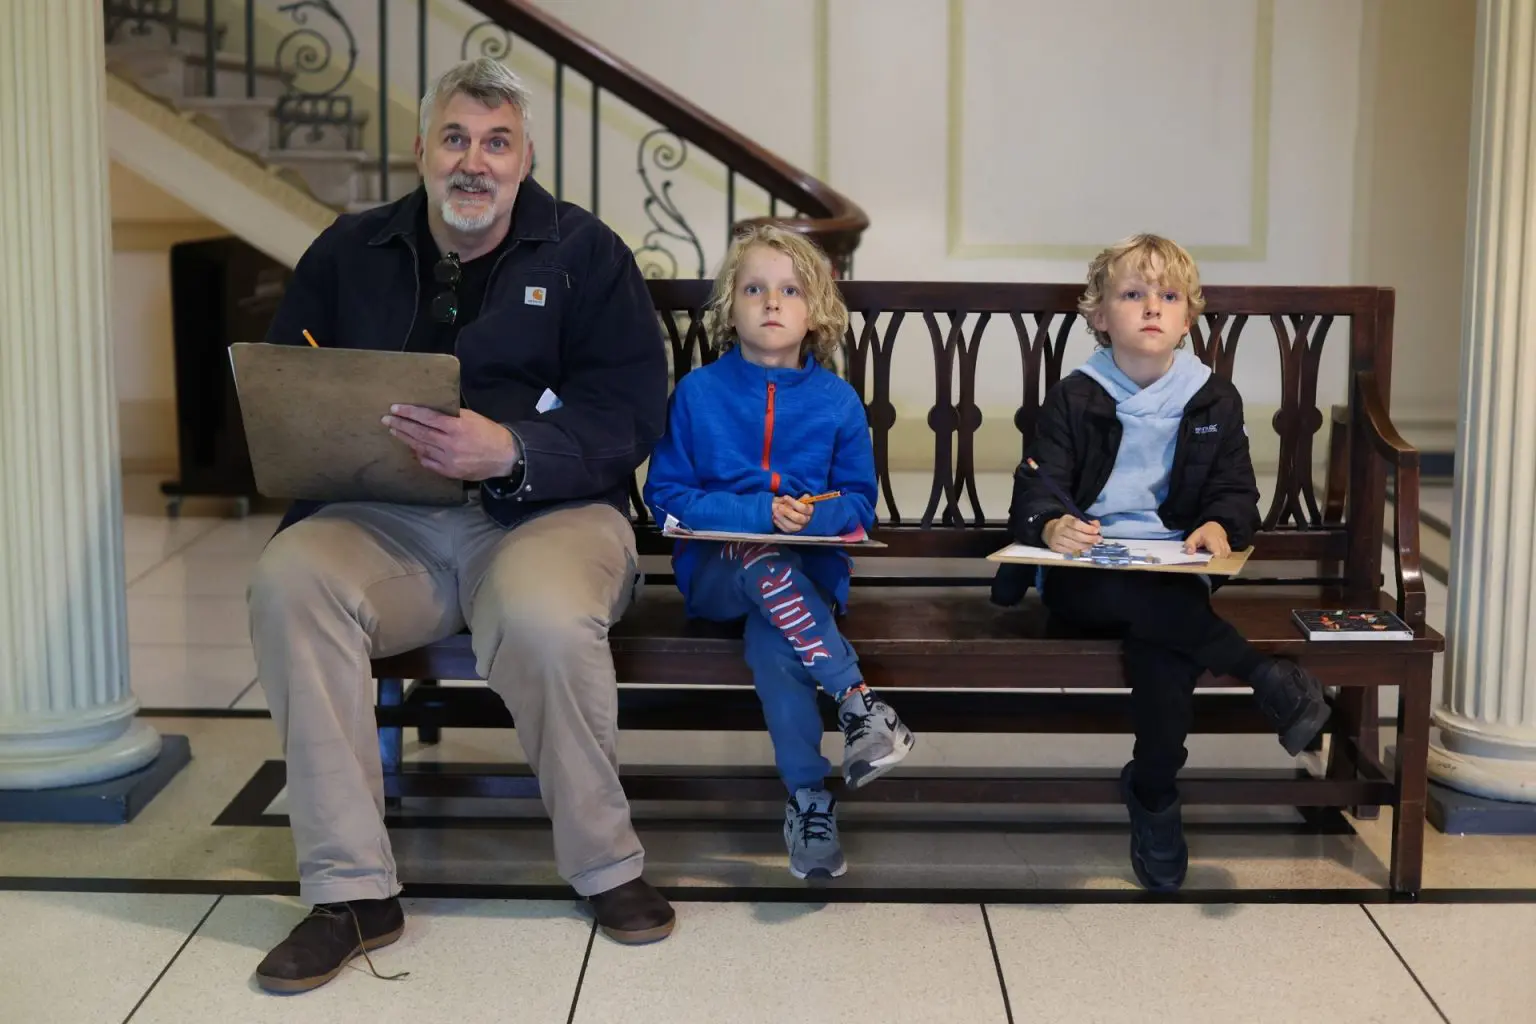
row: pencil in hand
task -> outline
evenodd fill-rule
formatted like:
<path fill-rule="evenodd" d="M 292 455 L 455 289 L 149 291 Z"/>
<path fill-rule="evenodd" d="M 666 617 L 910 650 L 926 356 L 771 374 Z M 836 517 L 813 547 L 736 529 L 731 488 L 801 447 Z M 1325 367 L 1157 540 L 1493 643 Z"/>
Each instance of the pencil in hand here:
<path fill-rule="evenodd" d="M 804 504 L 814 504 L 843 496 L 843 490 L 839 490 L 808 497 L 802 500 Z"/>
<path fill-rule="evenodd" d="M 1073 516 L 1085 524 L 1091 523 L 1091 519 L 1081 510 L 1076 505 L 1060 486 L 1043 472 L 1032 457 L 1026 457 L 1025 463 L 1048 489 L 1067 510 Z"/>

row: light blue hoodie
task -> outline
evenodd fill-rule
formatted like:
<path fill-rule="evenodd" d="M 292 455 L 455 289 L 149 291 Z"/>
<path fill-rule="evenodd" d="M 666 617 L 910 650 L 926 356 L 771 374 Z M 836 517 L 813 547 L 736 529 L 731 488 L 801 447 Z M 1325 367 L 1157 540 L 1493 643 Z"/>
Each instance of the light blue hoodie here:
<path fill-rule="evenodd" d="M 1109 348 L 1101 348 L 1077 370 L 1099 383 L 1116 403 L 1116 415 L 1123 429 L 1111 476 L 1094 502 L 1084 512 L 1099 521 L 1105 538 L 1180 539 L 1183 533 L 1165 527 L 1157 510 L 1166 499 L 1179 427 L 1188 401 L 1204 386 L 1212 371 L 1186 348 L 1176 351 L 1170 371 L 1145 388 L 1138 386 L 1115 363 Z"/>

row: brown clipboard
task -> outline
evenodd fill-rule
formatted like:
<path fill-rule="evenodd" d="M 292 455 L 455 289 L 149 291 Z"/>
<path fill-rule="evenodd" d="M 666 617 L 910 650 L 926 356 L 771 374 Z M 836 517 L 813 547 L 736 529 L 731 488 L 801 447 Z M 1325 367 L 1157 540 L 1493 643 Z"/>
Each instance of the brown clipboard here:
<path fill-rule="evenodd" d="M 457 505 L 465 502 L 464 484 L 420 466 L 410 449 L 380 422 L 393 404 L 410 404 L 457 416 L 460 408 L 460 365 L 452 355 L 245 343 L 230 345 L 230 358 L 257 491 L 269 498 L 332 501 L 367 501 L 427 505 Z"/>

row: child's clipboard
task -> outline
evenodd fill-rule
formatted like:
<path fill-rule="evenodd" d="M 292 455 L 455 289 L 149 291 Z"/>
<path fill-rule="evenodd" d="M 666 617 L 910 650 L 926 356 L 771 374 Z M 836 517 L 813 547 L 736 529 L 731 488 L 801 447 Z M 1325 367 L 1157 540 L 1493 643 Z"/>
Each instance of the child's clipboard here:
<path fill-rule="evenodd" d="M 698 540 L 732 542 L 769 543 L 796 546 L 801 545 L 831 547 L 886 548 L 886 543 L 871 539 L 861 526 L 851 533 L 839 536 L 806 536 L 802 534 L 729 532 L 725 531 L 696 531 L 683 526 L 675 517 L 668 515 L 662 527 L 663 536 L 684 540 Z"/>
<path fill-rule="evenodd" d="M 1182 541 L 1127 541 L 1116 545 L 1125 549 L 1123 554 L 1119 552 L 1104 553 L 1098 557 L 1070 556 L 1041 547 L 1013 544 L 986 557 L 993 562 L 1064 567 L 1183 573 L 1187 574 L 1232 576 L 1238 574 L 1252 554 L 1251 546 L 1218 559 L 1204 552 L 1193 555 L 1182 555 Z"/>

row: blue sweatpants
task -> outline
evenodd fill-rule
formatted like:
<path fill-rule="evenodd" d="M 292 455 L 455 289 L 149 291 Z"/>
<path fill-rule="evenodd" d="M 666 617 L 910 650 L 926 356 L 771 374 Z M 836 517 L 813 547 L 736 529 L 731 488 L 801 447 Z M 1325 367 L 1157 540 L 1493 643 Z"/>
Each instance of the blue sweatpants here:
<path fill-rule="evenodd" d="M 752 671 L 755 689 L 761 700 L 779 774 L 791 794 L 801 788 L 821 789 L 832 765 L 820 754 L 823 725 L 817 702 L 817 686 L 835 697 L 863 681 L 855 653 L 837 628 L 827 600 L 802 569 L 801 559 L 793 548 L 771 544 L 724 543 L 697 564 L 691 583 L 693 605 L 710 608 L 709 618 L 724 621 L 745 617 L 744 640 L 746 660 Z"/>

